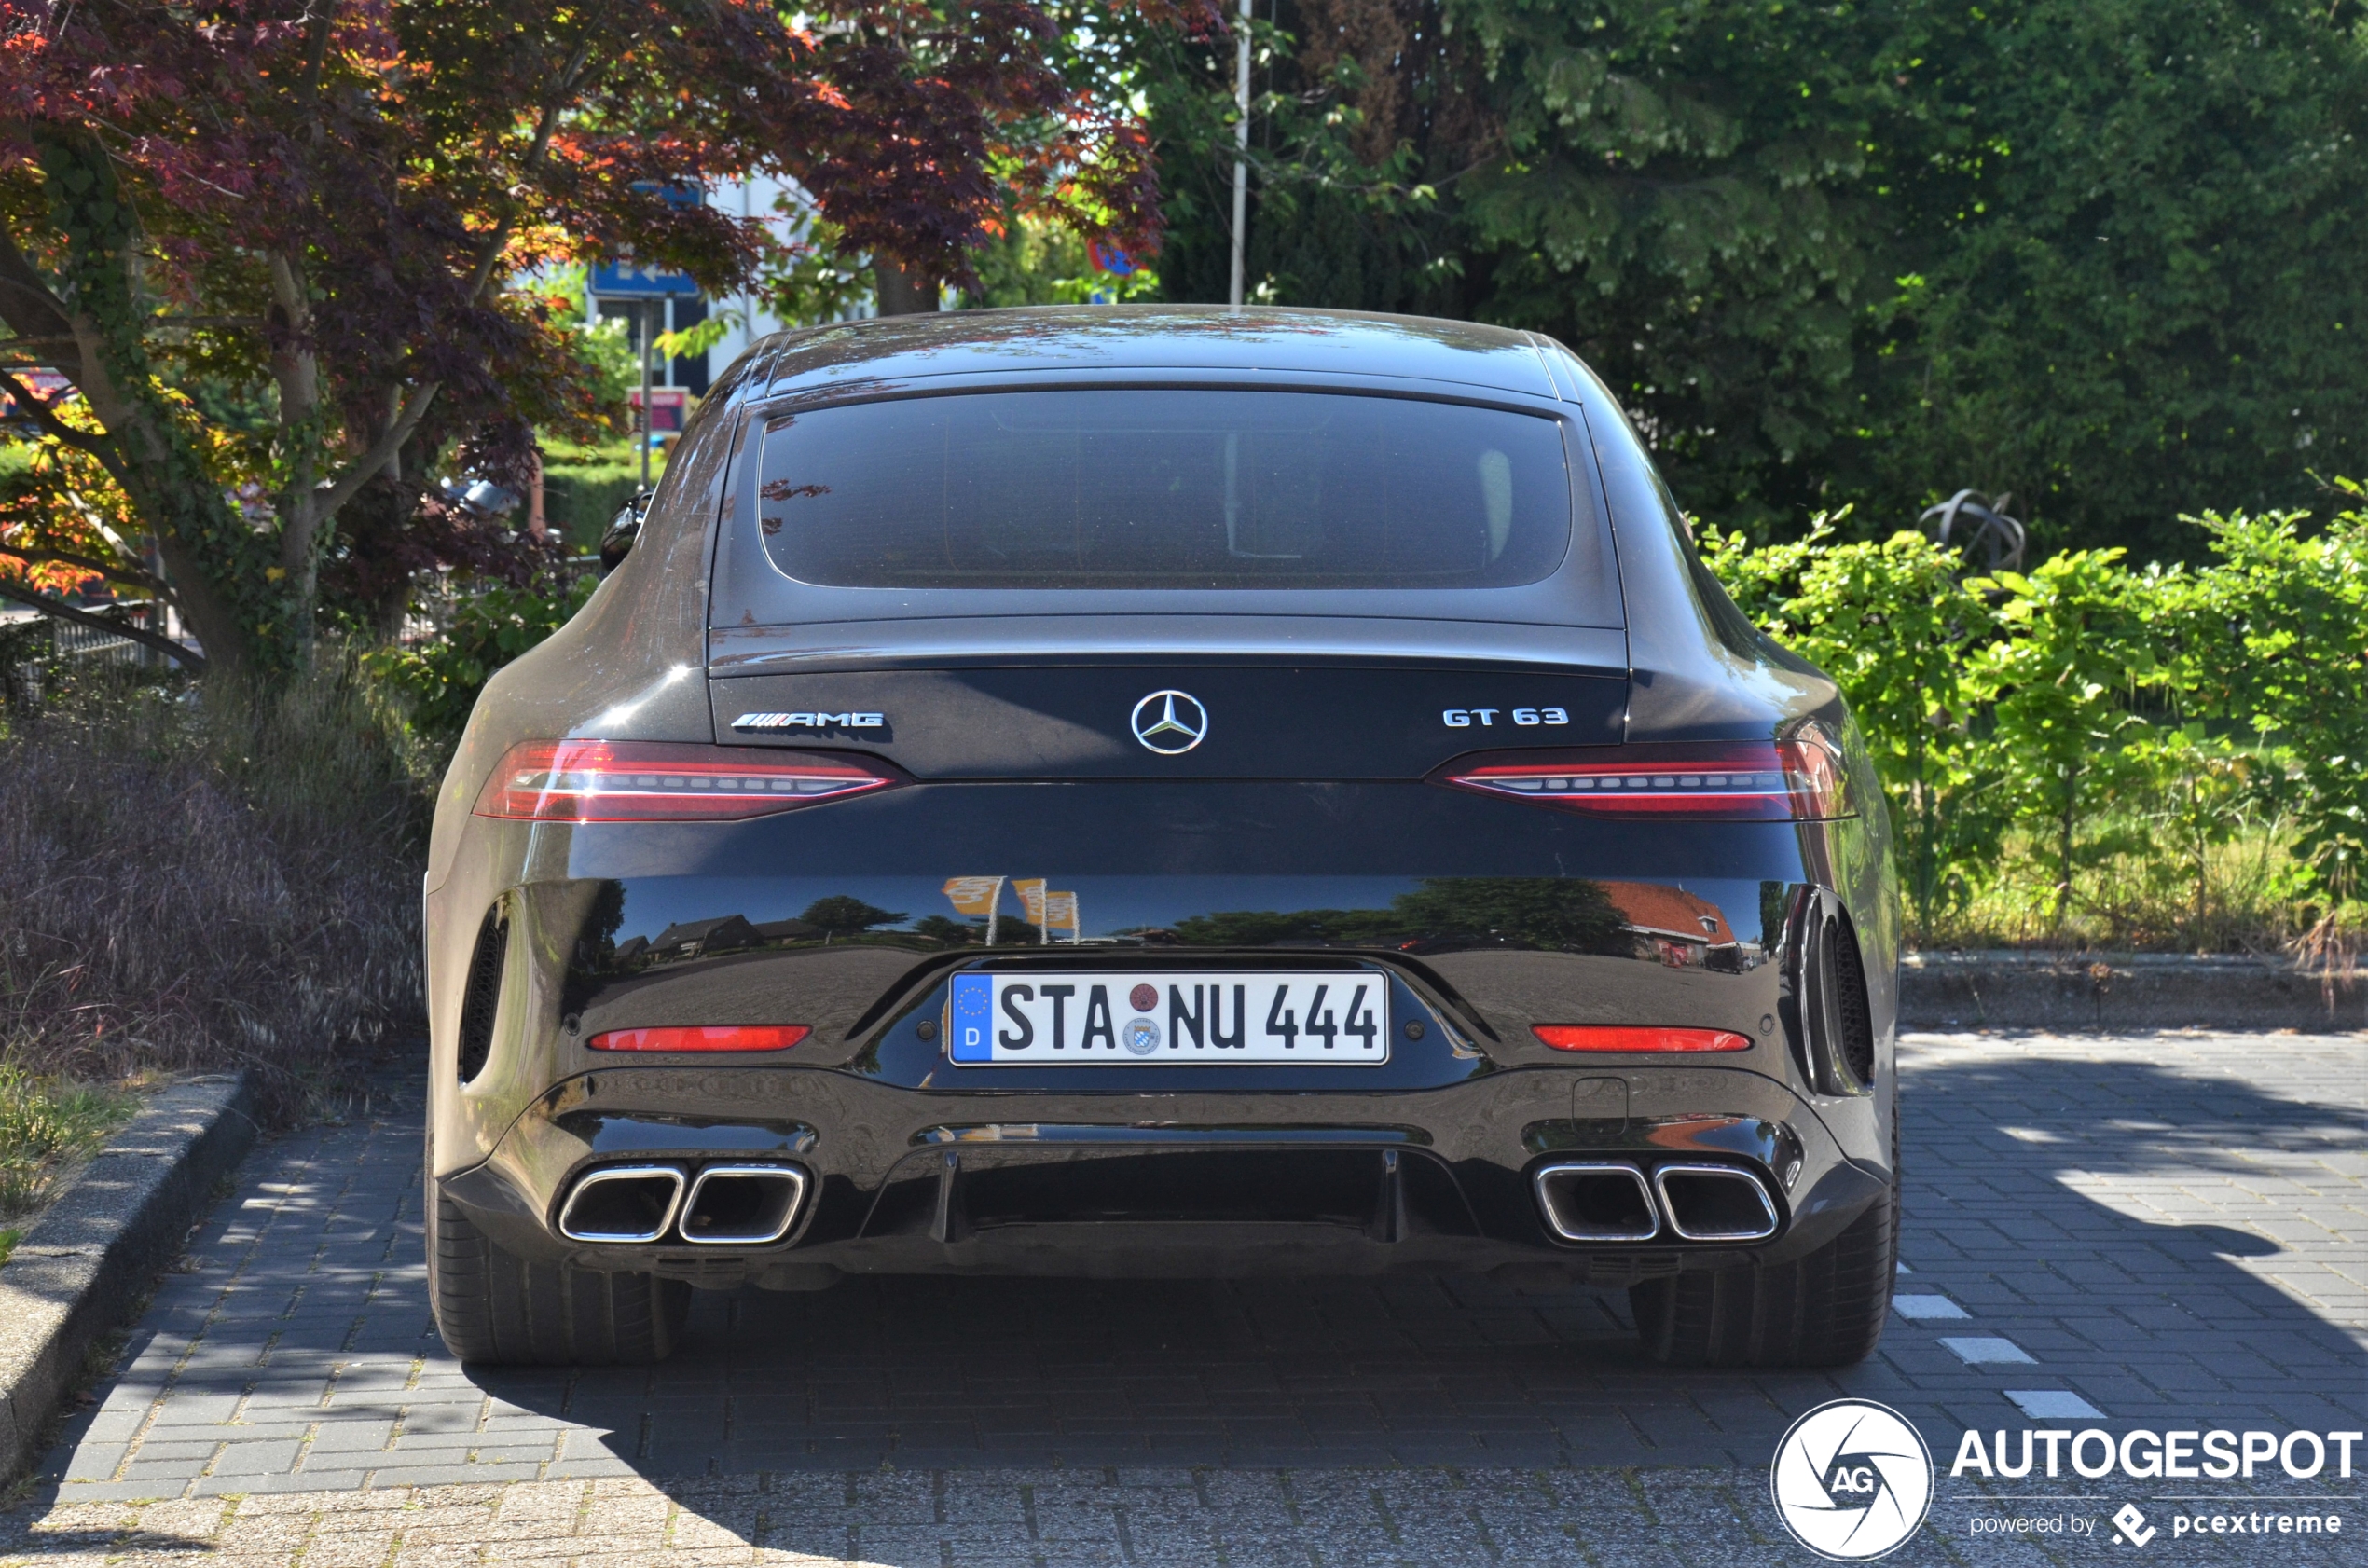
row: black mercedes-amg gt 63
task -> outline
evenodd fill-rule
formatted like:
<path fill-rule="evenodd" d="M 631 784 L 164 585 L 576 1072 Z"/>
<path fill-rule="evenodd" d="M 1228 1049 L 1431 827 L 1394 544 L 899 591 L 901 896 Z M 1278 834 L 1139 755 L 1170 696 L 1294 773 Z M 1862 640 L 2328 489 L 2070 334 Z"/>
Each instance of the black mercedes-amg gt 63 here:
<path fill-rule="evenodd" d="M 667 1355 L 695 1289 L 819 1290 L 852 1274 L 1008 1273 L 1100 1277 L 1484 1272 L 1531 1287 L 1625 1286 L 1652 1357 L 1722 1366 L 1836 1365 L 1868 1355 L 1888 1311 L 1896 1234 L 1895 896 L 1883 802 L 1834 683 L 1754 630 L 1698 560 L 1686 522 L 1617 404 L 1581 362 L 1546 337 L 1438 321 L 1292 310 L 1081 308 L 903 317 L 780 335 L 744 355 L 705 400 L 645 514 L 623 516 L 602 553 L 614 571 L 568 626 L 489 682 L 442 789 L 426 888 L 432 1092 L 426 1198 L 434 1311 L 447 1343 L 469 1362 L 643 1361 Z"/>

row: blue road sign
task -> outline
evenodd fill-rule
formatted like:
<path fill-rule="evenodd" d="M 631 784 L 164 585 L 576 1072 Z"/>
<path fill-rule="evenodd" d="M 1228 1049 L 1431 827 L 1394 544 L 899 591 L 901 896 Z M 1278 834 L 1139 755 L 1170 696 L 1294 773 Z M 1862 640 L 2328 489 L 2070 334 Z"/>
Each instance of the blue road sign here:
<path fill-rule="evenodd" d="M 665 270 L 654 264 L 643 265 L 627 259 L 597 263 L 592 269 L 590 291 L 598 296 L 658 297 L 698 295 L 700 289 L 689 274 Z"/>

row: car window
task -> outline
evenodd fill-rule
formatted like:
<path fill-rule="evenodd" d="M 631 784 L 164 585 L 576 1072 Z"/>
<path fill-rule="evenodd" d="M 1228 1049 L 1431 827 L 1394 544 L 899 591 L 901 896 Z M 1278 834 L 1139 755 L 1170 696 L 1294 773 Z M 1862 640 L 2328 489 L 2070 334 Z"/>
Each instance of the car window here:
<path fill-rule="evenodd" d="M 1571 546 L 1573 488 L 1560 422 L 1546 417 L 1443 402 L 1347 394 L 1204 389 L 1115 389 L 964 393 L 825 407 L 774 420 L 765 440 L 759 515 L 765 547 L 779 570 L 809 585 L 896 588 L 1475 588 L 1533 584 L 1553 572 Z"/>
<path fill-rule="evenodd" d="M 1765 638 L 1736 603 L 1701 557 L 1691 525 L 1660 474 L 1647 460 L 1647 472 L 1697 596 L 1700 598 L 1715 636 L 1728 650 L 1747 658 L 1758 658 L 1766 653 Z"/>

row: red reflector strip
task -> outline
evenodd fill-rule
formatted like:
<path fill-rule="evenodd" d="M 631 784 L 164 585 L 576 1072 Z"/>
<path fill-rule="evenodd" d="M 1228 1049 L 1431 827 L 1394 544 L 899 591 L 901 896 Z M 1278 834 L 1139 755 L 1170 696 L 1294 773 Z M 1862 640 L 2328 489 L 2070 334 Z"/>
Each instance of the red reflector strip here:
<path fill-rule="evenodd" d="M 1671 1027 L 1538 1025 L 1532 1030 L 1544 1044 L 1560 1051 L 1595 1052 L 1730 1052 L 1749 1049 L 1753 1041 L 1740 1033 L 1709 1029 Z"/>
<path fill-rule="evenodd" d="M 796 1045 L 811 1033 L 810 1025 L 794 1025 L 746 1026 L 665 1026 L 611 1031 L 593 1036 L 588 1042 L 590 1049 L 601 1051 L 737 1052 L 778 1051 Z"/>
<path fill-rule="evenodd" d="M 486 783 L 474 808 L 477 816 L 511 819 L 584 822 L 737 820 L 893 787 L 902 779 L 848 760 L 808 754 L 786 755 L 735 749 L 663 743 L 582 740 L 524 743 L 512 749 Z"/>

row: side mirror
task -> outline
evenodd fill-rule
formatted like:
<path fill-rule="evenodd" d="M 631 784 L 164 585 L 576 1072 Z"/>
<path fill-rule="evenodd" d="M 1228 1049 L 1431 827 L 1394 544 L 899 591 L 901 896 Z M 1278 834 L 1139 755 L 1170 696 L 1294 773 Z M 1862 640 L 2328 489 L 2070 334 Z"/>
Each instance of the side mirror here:
<path fill-rule="evenodd" d="M 600 540 L 598 551 L 600 575 L 604 580 L 623 562 L 635 544 L 654 492 L 644 489 L 632 497 L 614 516 Z"/>

